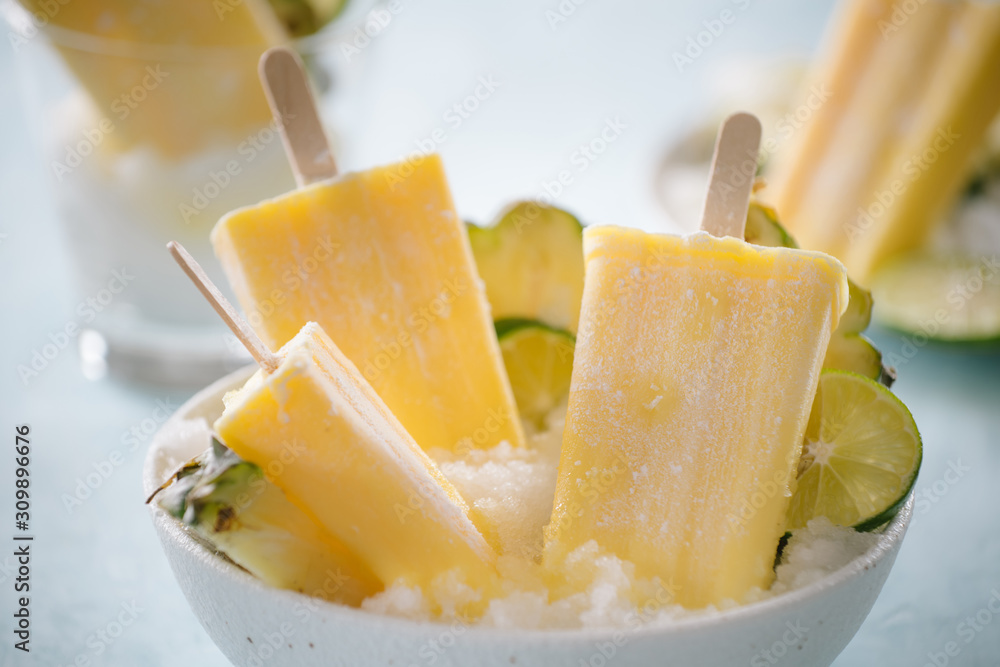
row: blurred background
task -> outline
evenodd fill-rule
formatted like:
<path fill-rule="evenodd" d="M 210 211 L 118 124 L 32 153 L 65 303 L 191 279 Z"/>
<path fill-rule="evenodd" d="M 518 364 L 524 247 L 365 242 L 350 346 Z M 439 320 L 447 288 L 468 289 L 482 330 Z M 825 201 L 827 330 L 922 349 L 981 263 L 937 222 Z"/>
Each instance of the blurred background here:
<path fill-rule="evenodd" d="M 293 187 L 276 138 L 255 121 L 251 101 L 229 111 L 171 91 L 170 65 L 139 78 L 141 90 L 102 79 L 92 85 L 110 86 L 112 131 L 85 107 L 57 47 L 122 64 L 122 56 L 71 34 L 35 34 L 8 0 L 0 65 L 0 295 L 2 305 L 0 407 L 11 444 L 15 425 L 31 425 L 33 502 L 32 654 L 11 650 L 12 556 L 0 554 L 1 665 L 227 665 L 189 610 L 156 540 L 142 497 L 139 471 L 154 430 L 198 387 L 247 361 L 161 248 L 166 238 L 177 236 L 213 271 L 207 233 L 221 213 Z M 620 224 L 661 231 L 694 230 L 706 176 L 696 132 L 736 108 L 757 112 L 773 127 L 775 99 L 787 94 L 820 42 L 834 2 L 536 0 L 485 4 L 440 0 L 398 0 L 385 5 L 353 0 L 338 19 L 300 44 L 315 83 L 341 171 L 361 169 L 432 149 L 442 153 L 459 213 L 484 224 L 513 200 L 548 196 L 588 224 Z M 893 389 L 914 413 L 926 444 L 914 519 L 893 573 L 868 620 L 836 666 L 924 665 L 949 642 L 961 641 L 961 651 L 946 664 L 1000 667 L 1000 615 L 965 643 L 956 628 L 1000 595 L 1000 411 L 1000 352 L 994 343 L 943 343 L 877 326 L 869 334 L 899 373 Z M 155 124 L 184 123 L 182 112 L 216 115 L 217 132 L 191 138 L 169 165 L 153 151 L 128 145 L 147 98 L 164 114 Z M 142 54 L 126 65 L 144 73 L 142 59 L 200 71 L 202 90 L 228 85 L 239 95 L 244 43 L 226 53 L 192 48 Z M 136 619 L 116 638 L 105 631 L 124 612 Z M 5 517 L 13 454 L 2 456 Z M 90 151 L 103 142 L 126 157 L 115 162 Z"/>

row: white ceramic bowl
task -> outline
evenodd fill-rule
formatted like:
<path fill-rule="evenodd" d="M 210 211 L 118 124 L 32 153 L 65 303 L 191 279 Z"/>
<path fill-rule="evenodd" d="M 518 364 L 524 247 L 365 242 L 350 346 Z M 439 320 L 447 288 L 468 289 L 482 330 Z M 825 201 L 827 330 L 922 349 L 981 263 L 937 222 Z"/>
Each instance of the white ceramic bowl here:
<path fill-rule="evenodd" d="M 255 667 L 373 667 L 377 666 L 578 667 L 673 665 L 688 667 L 720 667 L 768 665 L 828 666 L 848 643 L 869 612 L 892 567 L 912 513 L 912 497 L 868 552 L 818 582 L 783 595 L 718 613 L 681 620 L 668 626 L 647 627 L 631 632 L 579 630 L 547 631 L 503 630 L 424 623 L 383 616 L 268 587 L 194 539 L 177 521 L 151 504 L 152 519 L 176 577 L 199 621 L 221 650 L 235 665 Z M 145 461 L 144 485 L 147 495 L 170 477 L 176 465 L 201 452 L 183 450 L 186 444 L 157 436 Z M 222 394 L 241 385 L 253 369 L 245 369 L 220 380 L 196 395 L 178 410 L 170 421 L 203 417 L 211 423 L 222 411 Z"/>

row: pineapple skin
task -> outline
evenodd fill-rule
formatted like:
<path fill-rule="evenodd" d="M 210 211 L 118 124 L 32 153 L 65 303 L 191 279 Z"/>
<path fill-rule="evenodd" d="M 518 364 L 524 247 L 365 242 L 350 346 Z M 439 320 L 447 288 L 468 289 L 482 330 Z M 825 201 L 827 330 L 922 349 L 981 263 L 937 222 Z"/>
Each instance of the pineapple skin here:
<path fill-rule="evenodd" d="M 170 514 L 181 521 L 199 538 L 268 585 L 351 606 L 359 606 L 362 600 L 380 591 L 383 585 L 355 555 L 286 498 L 281 490 L 267 479 L 259 467 L 242 459 L 215 440 L 211 448 L 184 466 L 156 495 L 157 503 Z"/>

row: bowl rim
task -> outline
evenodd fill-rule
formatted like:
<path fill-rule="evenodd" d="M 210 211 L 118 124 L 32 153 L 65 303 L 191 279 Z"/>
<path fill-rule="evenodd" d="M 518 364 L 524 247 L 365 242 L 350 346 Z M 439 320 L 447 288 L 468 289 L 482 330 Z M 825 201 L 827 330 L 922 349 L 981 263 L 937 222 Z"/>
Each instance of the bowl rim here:
<path fill-rule="evenodd" d="M 311 612 L 327 617 L 362 618 L 369 617 L 397 632 L 423 631 L 427 628 L 453 628 L 457 623 L 463 627 L 462 634 L 488 640 L 503 640 L 516 637 L 517 641 L 542 642 L 553 640 L 584 640 L 588 642 L 611 640 L 624 634 L 631 639 L 688 633 L 770 614 L 777 614 L 859 577 L 899 548 L 912 517 L 914 497 L 912 490 L 896 515 L 882 527 L 872 532 L 880 538 L 864 552 L 840 568 L 802 587 L 767 598 L 724 609 L 691 611 L 680 617 L 658 622 L 644 622 L 635 628 L 618 626 L 544 629 L 490 627 L 456 621 L 414 620 L 347 606 L 295 591 L 270 587 L 236 564 L 223 558 L 191 534 L 186 527 L 152 502 L 147 504 L 154 524 L 186 551 L 204 563 L 218 575 L 229 578 L 234 584 L 248 586 L 256 592 L 275 595 L 309 606 Z M 229 374 L 193 395 L 161 427 L 161 431 L 176 422 L 189 419 L 188 414 L 208 401 L 233 389 L 248 378 L 258 366 L 252 365 Z M 147 452 L 142 472 L 144 492 L 147 498 L 162 482 L 152 478 L 159 452 L 168 450 L 158 432 Z"/>

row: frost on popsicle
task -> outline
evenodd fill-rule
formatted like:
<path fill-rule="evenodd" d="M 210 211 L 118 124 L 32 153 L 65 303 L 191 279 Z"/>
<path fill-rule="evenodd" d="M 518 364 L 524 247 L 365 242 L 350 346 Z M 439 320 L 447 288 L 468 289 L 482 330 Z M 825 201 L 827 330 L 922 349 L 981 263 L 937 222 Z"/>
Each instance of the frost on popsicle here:
<path fill-rule="evenodd" d="M 260 370 L 241 389 L 226 396 L 226 409 L 214 425 L 222 441 L 242 458 L 257 464 L 288 499 L 341 541 L 386 585 L 398 582 L 427 589 L 450 571 L 480 596 L 494 589 L 496 554 L 472 522 L 465 501 L 393 415 L 356 368 L 315 323 L 309 323 L 279 352 L 280 364 L 270 373 Z M 275 460 L 282 463 L 280 474 L 273 473 L 267 465 Z M 293 456 L 283 456 L 290 442 L 298 445 Z"/>
<path fill-rule="evenodd" d="M 847 302 L 846 276 L 838 262 L 824 255 L 791 249 L 758 247 L 730 237 L 716 239 L 704 233 L 684 238 L 609 227 L 587 229 L 584 238 L 587 267 L 583 304 L 553 517 L 546 536 L 546 558 L 556 566 L 572 550 L 592 539 L 611 553 L 634 564 L 639 576 L 678 583 L 677 602 L 693 608 L 741 599 L 753 588 L 767 588 L 773 576 L 772 566 L 784 518 L 826 344 Z M 735 524 L 727 518 L 767 480 L 776 491 Z"/>
<path fill-rule="evenodd" d="M 455 210 L 440 157 L 431 154 L 416 164 L 394 164 L 324 180 L 253 207 L 237 210 L 224 217 L 212 232 L 213 247 L 255 332 L 273 349 L 287 343 L 308 320 L 318 322 L 356 367 L 422 448 L 490 447 L 504 441 L 520 447 L 524 437 L 497 343 L 463 223 Z"/>

